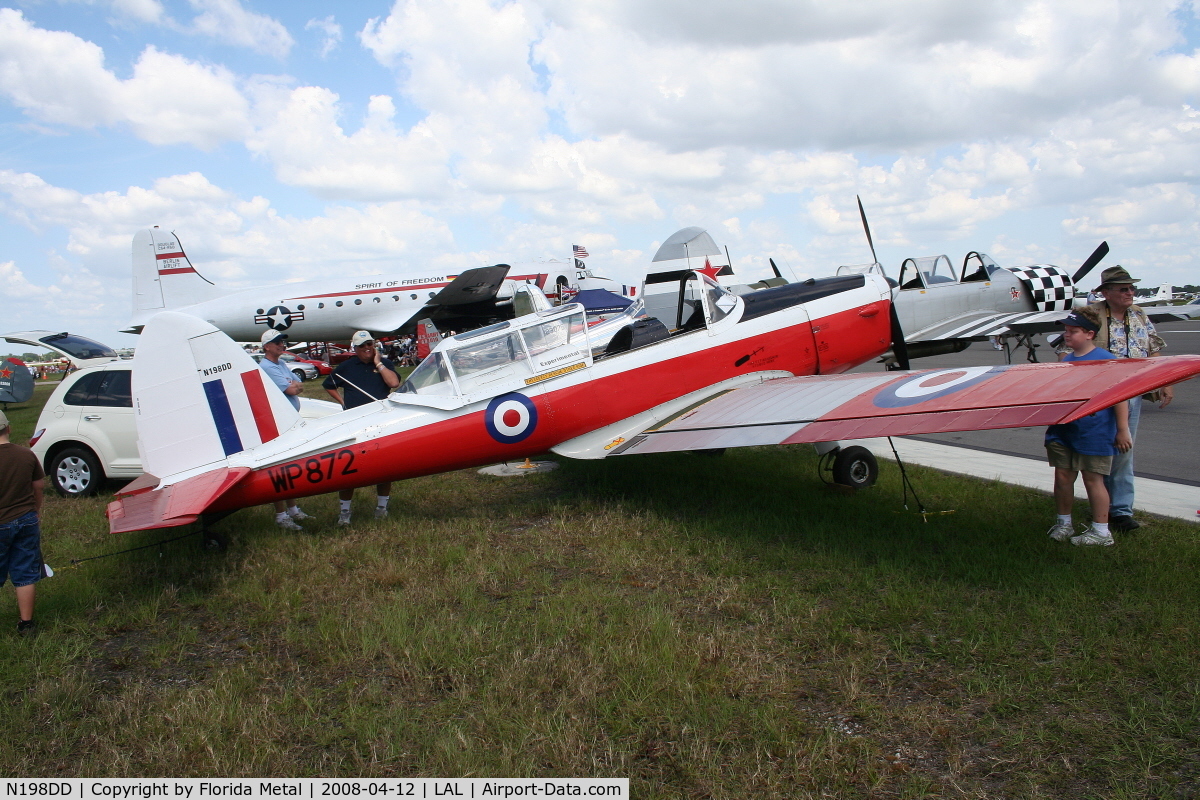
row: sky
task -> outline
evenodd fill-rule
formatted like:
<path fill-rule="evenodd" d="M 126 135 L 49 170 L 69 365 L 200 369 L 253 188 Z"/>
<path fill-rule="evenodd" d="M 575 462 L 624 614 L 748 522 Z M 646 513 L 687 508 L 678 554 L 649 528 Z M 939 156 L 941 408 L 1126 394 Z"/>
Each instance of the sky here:
<path fill-rule="evenodd" d="M 198 271 L 220 285 L 235 288 L 317 278 L 569 258 L 573 243 L 586 246 L 593 271 L 624 282 L 639 281 L 659 244 L 682 226 L 705 227 L 730 253 L 738 281 L 769 276 L 768 257 L 799 279 L 833 274 L 838 265 L 871 262 L 854 197 L 862 196 L 881 263 L 894 277 L 903 258 L 945 253 L 957 264 L 971 249 L 987 252 L 1003 266 L 1049 263 L 1075 268 L 1105 239 L 1113 250 L 1101 266 L 1122 264 L 1147 285 L 1200 283 L 1197 178 L 1200 173 L 1200 2 L 1076 0 L 738 0 L 399 0 L 395 3 L 243 0 L 0 0 L 0 330 L 70 330 L 122 348 L 137 340 L 119 332 L 131 315 L 130 249 L 135 231 L 154 225 L 175 231 Z"/>

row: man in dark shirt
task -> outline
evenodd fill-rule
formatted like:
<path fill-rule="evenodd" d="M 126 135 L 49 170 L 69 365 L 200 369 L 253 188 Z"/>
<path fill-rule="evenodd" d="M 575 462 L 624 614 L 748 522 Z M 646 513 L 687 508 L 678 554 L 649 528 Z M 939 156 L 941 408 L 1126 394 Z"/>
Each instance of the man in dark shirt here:
<path fill-rule="evenodd" d="M 17 630 L 21 636 L 33 636 L 37 630 L 33 620 L 36 582 L 43 577 L 43 565 L 40 547 L 40 514 L 43 502 L 44 473 L 38 459 L 29 448 L 9 442 L 11 427 L 5 414 L 0 410 L 0 584 L 10 578 L 15 588 L 19 615 Z"/>
<path fill-rule="evenodd" d="M 350 341 L 356 357 L 342 362 L 323 382 L 323 388 L 346 410 L 385 398 L 391 391 L 399 387 L 400 381 L 391 361 L 382 357 L 372 336 L 366 331 L 357 331 Z M 337 524 L 350 525 L 353 489 L 339 491 L 340 511 Z M 376 485 L 377 497 L 376 518 L 386 518 L 391 486 L 389 482 Z"/>

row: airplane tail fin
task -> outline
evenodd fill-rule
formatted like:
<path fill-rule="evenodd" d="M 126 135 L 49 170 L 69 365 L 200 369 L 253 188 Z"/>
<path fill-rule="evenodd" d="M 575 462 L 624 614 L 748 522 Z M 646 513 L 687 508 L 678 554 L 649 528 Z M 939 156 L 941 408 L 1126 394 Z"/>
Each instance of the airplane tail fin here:
<path fill-rule="evenodd" d="M 132 389 L 143 470 L 171 482 L 171 476 L 202 469 L 225 467 L 230 456 L 276 438 L 299 420 L 299 413 L 246 352 L 214 326 L 192 315 L 168 311 L 152 316 L 146 324 L 133 362 Z"/>
<path fill-rule="evenodd" d="M 416 353 L 418 358 L 423 359 L 428 356 L 430 351 L 441 341 L 442 337 L 440 333 L 432 321 L 428 319 L 418 320 L 417 349 Z"/>
<path fill-rule="evenodd" d="M 1173 286 L 1169 284 L 1162 284 L 1158 289 L 1157 293 L 1151 299 L 1155 301 L 1169 301 L 1173 299 Z"/>
<path fill-rule="evenodd" d="M 140 230 L 134 237 L 132 252 L 133 294 L 133 328 L 138 329 L 155 313 L 208 300 L 219 296 L 220 290 L 193 267 L 174 233 L 157 228 Z"/>

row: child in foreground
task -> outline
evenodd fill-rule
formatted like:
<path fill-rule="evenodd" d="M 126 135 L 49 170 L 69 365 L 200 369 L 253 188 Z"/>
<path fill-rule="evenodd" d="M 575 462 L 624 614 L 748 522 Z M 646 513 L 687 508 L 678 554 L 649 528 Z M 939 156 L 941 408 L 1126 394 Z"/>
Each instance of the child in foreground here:
<path fill-rule="evenodd" d="M 1055 541 L 1070 541 L 1076 545 L 1111 546 L 1114 542 L 1109 526 L 1109 497 L 1103 478 L 1110 473 L 1113 454 L 1128 451 L 1132 445 L 1128 424 L 1128 402 L 1124 402 L 1066 424 L 1052 425 L 1047 429 L 1045 441 L 1049 463 L 1055 469 L 1054 496 L 1058 518 L 1048 535 Z M 1076 309 L 1059 324 L 1064 325 L 1064 342 L 1070 350 L 1061 360 L 1066 361 L 1106 360 L 1116 358 L 1110 352 L 1093 344 L 1100 325 L 1099 316 L 1093 308 L 1083 307 Z M 1075 478 L 1081 471 L 1093 519 L 1092 526 L 1080 535 L 1075 535 L 1072 518 Z"/>

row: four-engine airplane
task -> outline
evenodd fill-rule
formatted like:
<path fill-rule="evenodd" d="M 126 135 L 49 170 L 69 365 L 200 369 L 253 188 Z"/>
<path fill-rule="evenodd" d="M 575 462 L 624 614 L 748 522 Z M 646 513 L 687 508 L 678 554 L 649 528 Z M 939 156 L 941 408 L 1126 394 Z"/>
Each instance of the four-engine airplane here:
<path fill-rule="evenodd" d="M 656 318 L 628 319 L 601 347 L 593 345 L 582 305 L 556 306 L 442 340 L 400 389 L 384 399 L 321 419 L 302 420 L 239 346 L 212 325 L 186 313 L 164 312 L 147 321 L 135 358 L 131 383 L 145 474 L 108 506 L 112 532 L 212 522 L 230 511 L 274 501 L 521 458 L 550 451 L 569 457 L 592 459 L 650 451 L 712 449 L 732 446 L 830 441 L 884 435 L 1048 424 L 1069 421 L 1148 390 L 1200 374 L 1200 356 L 867 374 L 841 374 L 889 349 L 894 316 L 889 285 L 879 275 L 857 274 L 794 283 L 737 297 L 705 275 L 687 269 L 655 276 L 656 288 L 673 287 L 676 305 Z"/>
<path fill-rule="evenodd" d="M 191 263 L 174 233 L 155 228 L 138 231 L 133 241 L 133 315 L 127 333 L 138 333 L 153 315 L 165 310 L 179 311 L 204 319 L 237 341 L 257 341 L 267 328 L 286 331 L 292 341 L 347 341 L 356 330 L 364 329 L 378 335 L 415 328 L 417 319 L 427 317 L 451 329 L 469 328 L 496 317 L 513 317 L 533 310 L 521 288 L 533 283 L 554 303 L 565 288 L 591 282 L 606 286 L 613 283 L 558 261 L 532 265 L 534 272 L 518 271 L 505 264 L 469 269 L 457 274 L 418 269 L 395 275 L 350 274 L 344 277 L 253 288 L 230 292 L 207 280 Z"/>

